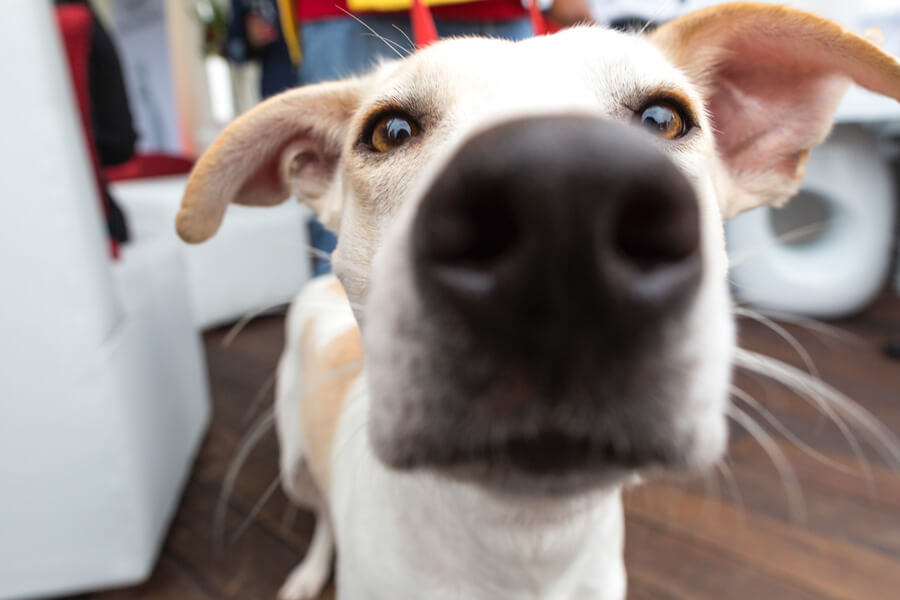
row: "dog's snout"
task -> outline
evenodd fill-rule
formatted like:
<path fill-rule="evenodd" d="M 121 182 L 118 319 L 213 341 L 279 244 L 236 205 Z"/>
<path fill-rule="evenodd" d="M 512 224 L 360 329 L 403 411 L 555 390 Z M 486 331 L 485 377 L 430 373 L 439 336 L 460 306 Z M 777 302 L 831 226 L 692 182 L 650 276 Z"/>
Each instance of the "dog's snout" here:
<path fill-rule="evenodd" d="M 440 303 L 491 328 L 510 329 L 558 328 L 564 336 L 565 323 L 590 328 L 600 318 L 618 323 L 623 332 L 638 326 L 650 316 L 662 314 L 697 287 L 700 277 L 700 227 L 697 201 L 690 183 L 645 133 L 618 123 L 589 117 L 557 116 L 510 121 L 483 132 L 466 141 L 426 192 L 414 224 L 412 246 L 415 274 L 426 302 Z"/>
<path fill-rule="evenodd" d="M 692 257 L 699 249 L 699 225 L 697 205 L 692 194 L 669 181 L 653 180 L 637 181 L 617 199 L 618 204 L 612 227 L 614 246 L 621 259 L 640 271 L 647 272 L 677 264 Z"/>

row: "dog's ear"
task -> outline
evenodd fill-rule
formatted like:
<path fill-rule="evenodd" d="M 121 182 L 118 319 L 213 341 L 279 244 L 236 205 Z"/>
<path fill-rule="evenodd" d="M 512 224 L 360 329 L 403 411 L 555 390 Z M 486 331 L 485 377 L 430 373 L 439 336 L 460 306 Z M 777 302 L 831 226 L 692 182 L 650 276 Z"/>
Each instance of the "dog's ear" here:
<path fill-rule="evenodd" d="M 657 29 L 649 38 L 703 90 L 714 130 L 717 147 L 725 166 L 718 181 L 723 214 L 727 218 L 765 203 L 781 204 L 795 194 L 799 187 L 809 150 L 827 136 L 838 105 L 850 82 L 900 100 L 900 63 L 873 43 L 824 18 L 781 6 L 753 3 L 738 3 L 698 10 Z"/>
<path fill-rule="evenodd" d="M 349 122 L 356 110 L 365 84 L 365 79 L 349 79 L 290 90 L 267 100 L 232 122 L 201 157 L 191 173 L 176 220 L 176 229 L 181 238 L 190 243 L 202 242 L 213 236 L 220 226 L 229 203 L 264 206 L 279 204 L 291 196 L 303 201 L 333 226 L 337 217 L 330 206 L 326 206 L 325 194 L 335 174 Z"/>

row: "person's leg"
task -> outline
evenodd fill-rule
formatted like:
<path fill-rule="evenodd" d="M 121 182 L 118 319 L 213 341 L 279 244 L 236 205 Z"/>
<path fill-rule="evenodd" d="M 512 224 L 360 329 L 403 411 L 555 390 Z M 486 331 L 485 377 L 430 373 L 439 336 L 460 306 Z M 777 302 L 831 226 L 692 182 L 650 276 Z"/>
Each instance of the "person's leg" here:
<path fill-rule="evenodd" d="M 317 276 L 326 274 L 331 272 L 331 268 L 330 259 L 325 256 L 330 256 L 337 244 L 337 239 L 335 235 L 321 224 L 314 215 L 307 224 L 310 244 L 316 251 L 312 256 L 312 261 L 313 275 Z"/>
<path fill-rule="evenodd" d="M 405 55 L 413 48 L 406 36 L 411 36 L 409 21 L 405 16 L 376 17 L 362 17 L 363 24 L 350 17 L 344 17 L 304 23 L 301 27 L 303 59 L 299 69 L 301 84 L 308 84 L 337 79 L 364 73 L 381 59 Z"/>
<path fill-rule="evenodd" d="M 318 83 L 322 81 L 338 79 L 352 74 L 346 68 L 348 57 L 352 52 L 346 47 L 345 42 L 353 28 L 353 23 L 351 19 L 342 17 L 308 22 L 301 25 L 301 36 L 302 60 L 299 69 L 299 80 L 302 85 Z"/>
<path fill-rule="evenodd" d="M 298 85 L 298 77 L 297 68 L 292 61 L 287 48 L 281 40 L 273 47 L 269 48 L 262 54 L 260 62 L 261 66 L 261 77 L 260 84 L 261 98 L 264 99 Z"/>
<path fill-rule="evenodd" d="M 524 39 L 535 35 L 529 18 L 523 18 L 507 21 L 472 21 L 436 20 L 436 26 L 440 37 L 471 35 L 478 35 L 516 40 Z"/>
<path fill-rule="evenodd" d="M 350 17 L 344 17 L 304 23 L 301 27 L 303 58 L 299 71 L 301 84 L 306 84 L 341 78 L 365 72 L 380 59 L 404 55 L 412 50 L 412 34 L 408 16 L 404 15 L 370 16 L 361 18 L 363 24 Z M 528 17 L 509 21 L 463 21 L 437 20 L 436 24 L 440 37 L 476 34 L 513 39 L 524 39 L 534 34 Z"/>

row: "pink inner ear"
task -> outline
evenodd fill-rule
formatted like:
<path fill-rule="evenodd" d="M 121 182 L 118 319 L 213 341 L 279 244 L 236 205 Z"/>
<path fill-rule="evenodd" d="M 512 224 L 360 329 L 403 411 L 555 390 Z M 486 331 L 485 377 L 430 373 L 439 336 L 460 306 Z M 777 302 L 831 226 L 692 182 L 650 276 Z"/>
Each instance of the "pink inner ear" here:
<path fill-rule="evenodd" d="M 241 188 L 235 196 L 234 202 L 239 204 L 264 206 L 278 204 L 285 200 L 289 193 L 281 179 L 277 160 L 272 159 L 262 162 L 259 169 L 254 172 L 243 184 Z M 281 152 L 276 152 L 276 156 Z"/>
<path fill-rule="evenodd" d="M 767 44 L 757 39 L 755 44 L 749 41 L 731 46 L 712 77 L 714 86 L 708 103 L 720 152 L 733 174 L 770 173 L 792 180 L 796 177 L 806 151 L 821 140 L 830 129 L 833 113 L 849 81 L 823 64 L 824 56 L 811 56 L 808 48 L 786 41 Z"/>
<path fill-rule="evenodd" d="M 310 129 L 295 133 L 295 137 L 283 143 L 276 151 L 270 152 L 270 157 L 262 162 L 259 167 L 245 182 L 235 198 L 236 203 L 255 205 L 277 204 L 286 199 L 291 192 L 298 192 L 306 196 L 298 199 L 311 202 L 311 197 L 323 193 L 336 167 L 337 157 L 334 153 L 328 153 L 323 136 Z"/>

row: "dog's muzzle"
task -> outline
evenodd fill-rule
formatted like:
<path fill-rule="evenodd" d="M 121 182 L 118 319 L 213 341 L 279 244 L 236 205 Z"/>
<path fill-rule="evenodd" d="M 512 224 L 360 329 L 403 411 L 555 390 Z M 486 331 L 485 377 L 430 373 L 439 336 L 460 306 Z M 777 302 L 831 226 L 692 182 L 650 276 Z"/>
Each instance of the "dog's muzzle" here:
<path fill-rule="evenodd" d="M 411 267 L 410 289 L 379 288 L 368 328 L 373 343 L 367 356 L 373 404 L 370 432 L 374 450 L 384 463 L 398 469 L 426 468 L 510 490 L 570 492 L 601 484 L 625 473 L 654 468 L 691 468 L 708 436 L 719 431 L 709 416 L 715 405 L 699 397 L 692 384 L 700 359 L 691 345 L 702 274 L 699 206 L 692 186 L 658 146 L 663 142 L 636 128 L 591 117 L 549 116 L 505 122 L 474 135 L 463 143 L 427 189 L 416 209 L 402 260 Z"/>
<path fill-rule="evenodd" d="M 692 186 L 645 132 L 614 122 L 589 117 L 557 116 L 511 121 L 486 130 L 467 141 L 434 182 L 424 198 L 414 224 L 412 246 L 415 280 L 425 304 L 437 314 L 451 313 L 473 333 L 473 344 L 503 362 L 522 366 L 531 381 L 552 397 L 564 392 L 584 355 L 597 362 L 629 354 L 670 315 L 678 314 L 699 285 L 701 274 L 699 210 Z"/>

